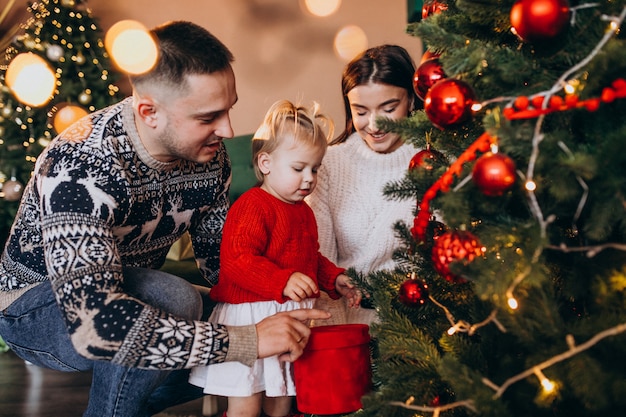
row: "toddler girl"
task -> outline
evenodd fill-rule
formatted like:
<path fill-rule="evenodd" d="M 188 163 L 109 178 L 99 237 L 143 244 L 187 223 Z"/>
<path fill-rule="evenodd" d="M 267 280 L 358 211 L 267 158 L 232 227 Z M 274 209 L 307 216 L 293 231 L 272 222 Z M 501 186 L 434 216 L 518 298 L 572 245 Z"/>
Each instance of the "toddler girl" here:
<path fill-rule="evenodd" d="M 231 326 L 253 324 L 277 312 L 312 307 L 321 290 L 334 299 L 346 296 L 350 306 L 358 307 L 361 295 L 341 269 L 320 254 L 315 216 L 304 200 L 315 188 L 318 170 L 326 151 L 328 138 L 332 135 L 333 126 L 331 120 L 320 114 L 317 103 L 310 108 L 297 106 L 286 100 L 275 102 L 269 110 L 261 126 L 254 135 L 252 144 L 254 167 L 259 183 L 238 198 L 228 212 L 224 227 L 220 255 L 220 272 L 218 284 L 211 289 L 210 297 L 218 303 L 209 320 Z M 258 417 L 262 411 L 270 417 L 289 416 L 295 392 L 291 364 L 276 356 L 257 360 L 252 368 L 237 362 L 228 362 L 192 369 L 190 383 L 204 387 L 204 393 L 228 396 L 227 417 Z M 323 124 L 328 125 L 328 133 L 324 133 Z"/>

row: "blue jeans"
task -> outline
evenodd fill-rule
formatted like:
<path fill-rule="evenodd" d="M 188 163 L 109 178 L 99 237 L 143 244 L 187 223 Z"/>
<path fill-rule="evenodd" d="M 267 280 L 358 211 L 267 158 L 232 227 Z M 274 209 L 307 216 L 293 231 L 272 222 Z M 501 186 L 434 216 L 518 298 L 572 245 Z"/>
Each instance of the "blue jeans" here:
<path fill-rule="evenodd" d="M 0 334 L 10 348 L 21 358 L 39 366 L 64 371 L 93 371 L 88 407 L 84 416 L 91 417 L 140 417 L 153 415 L 171 406 L 189 401 L 203 396 L 202 389 L 187 383 L 189 370 L 159 371 L 123 367 L 107 361 L 93 361 L 80 356 L 73 347 L 49 282 L 44 282 L 24 294 L 4 311 L 0 312 Z M 129 268 L 124 271 L 124 288 L 127 293 L 151 305 L 181 317 L 197 320 L 203 316 L 203 298 L 197 288 L 181 278 L 161 271 L 137 268 Z"/>

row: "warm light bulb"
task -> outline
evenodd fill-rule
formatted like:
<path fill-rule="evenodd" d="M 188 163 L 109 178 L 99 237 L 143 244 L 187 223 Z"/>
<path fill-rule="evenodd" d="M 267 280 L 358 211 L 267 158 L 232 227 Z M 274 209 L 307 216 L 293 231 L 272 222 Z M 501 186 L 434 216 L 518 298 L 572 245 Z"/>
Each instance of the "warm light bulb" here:
<path fill-rule="evenodd" d="M 111 56 L 113 60 L 121 70 L 131 74 L 141 74 L 150 70 L 156 63 L 158 56 L 158 49 L 155 41 L 145 26 L 139 22 L 132 20 L 123 20 L 113 25 L 107 32 L 105 39 L 105 47 Z"/>
<path fill-rule="evenodd" d="M 525 186 L 526 190 L 531 191 L 537 190 L 536 189 L 536 184 L 534 181 L 530 180 L 525 183 Z"/>
<path fill-rule="evenodd" d="M 18 54 L 10 63 L 5 74 L 5 82 L 19 101 L 27 105 L 38 107 L 46 104 L 52 97 L 56 83 L 56 79 L 54 73 L 45 60 L 38 55 L 30 52 Z"/>
<path fill-rule="evenodd" d="M 512 297 L 510 297 L 507 302 L 508 306 L 512 309 L 514 310 L 518 308 L 518 303 L 516 299 Z"/>
<path fill-rule="evenodd" d="M 341 4 L 341 0 L 304 0 L 304 6 L 308 12 L 315 16 L 322 17 L 329 16 L 337 11 Z"/>
<path fill-rule="evenodd" d="M 334 47 L 335 51 L 339 57 L 346 61 L 348 61 L 355 57 L 357 54 L 367 49 L 368 42 L 366 34 L 359 26 L 350 25 L 344 27 L 339 31 L 337 33 L 334 40 Z"/>
<path fill-rule="evenodd" d="M 549 393 L 553 392 L 555 388 L 555 384 L 553 382 L 546 378 L 545 378 L 541 380 L 541 384 L 545 392 Z"/>
<path fill-rule="evenodd" d="M 541 385 L 542 385 L 544 392 L 548 394 L 553 392 L 556 388 L 556 384 L 545 376 L 540 369 L 536 368 L 535 367 L 534 372 L 536 376 L 539 380 Z"/>
<path fill-rule="evenodd" d="M 450 328 L 448 329 L 447 334 L 451 336 L 453 335 L 461 328 L 462 324 L 460 322 L 455 324 Z"/>

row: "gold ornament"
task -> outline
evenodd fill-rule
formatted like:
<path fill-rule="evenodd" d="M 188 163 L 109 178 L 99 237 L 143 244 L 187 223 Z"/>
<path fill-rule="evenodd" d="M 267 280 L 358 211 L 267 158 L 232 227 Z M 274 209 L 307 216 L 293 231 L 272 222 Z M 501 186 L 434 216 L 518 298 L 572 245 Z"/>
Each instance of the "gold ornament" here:
<path fill-rule="evenodd" d="M 5 118 L 10 118 L 13 113 L 13 108 L 9 105 L 5 105 L 0 111 L 0 115 Z"/>
<path fill-rule="evenodd" d="M 61 133 L 63 131 L 72 124 L 89 113 L 86 110 L 79 106 L 68 104 L 58 110 L 54 116 L 53 121 L 53 126 L 57 133 Z"/>
<path fill-rule="evenodd" d="M 17 181 L 15 177 L 12 177 L 10 180 L 5 182 L 2 187 L 2 191 L 4 195 L 4 199 L 7 201 L 17 201 L 21 198 L 23 191 L 24 187 L 21 183 Z"/>
<path fill-rule="evenodd" d="M 23 40 L 23 42 L 24 46 L 29 50 L 35 49 L 36 45 L 36 41 L 33 39 L 29 37 L 28 37 Z"/>
<path fill-rule="evenodd" d="M 46 51 L 46 56 L 52 61 L 56 62 L 60 60 L 60 58 L 64 56 L 64 49 L 60 45 L 54 44 L 50 44 L 52 45 L 49 45 Z"/>
<path fill-rule="evenodd" d="M 81 104 L 86 105 L 90 103 L 92 99 L 92 97 L 90 93 L 90 91 L 86 90 L 79 94 L 78 99 L 78 100 Z"/>

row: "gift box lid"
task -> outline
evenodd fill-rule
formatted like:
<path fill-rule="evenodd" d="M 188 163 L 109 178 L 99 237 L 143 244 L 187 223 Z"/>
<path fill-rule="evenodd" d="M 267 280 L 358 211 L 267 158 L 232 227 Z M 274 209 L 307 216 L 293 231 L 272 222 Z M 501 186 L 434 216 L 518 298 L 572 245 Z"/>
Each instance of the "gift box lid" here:
<path fill-rule="evenodd" d="M 370 340 L 369 330 L 369 326 L 364 324 L 347 324 L 343 325 L 332 325 L 315 327 L 311 328 L 311 334 L 305 350 L 338 349 L 368 344 Z"/>

